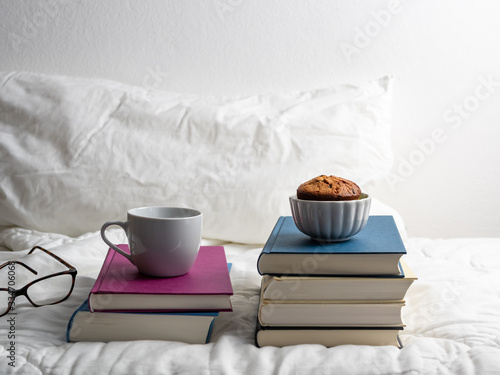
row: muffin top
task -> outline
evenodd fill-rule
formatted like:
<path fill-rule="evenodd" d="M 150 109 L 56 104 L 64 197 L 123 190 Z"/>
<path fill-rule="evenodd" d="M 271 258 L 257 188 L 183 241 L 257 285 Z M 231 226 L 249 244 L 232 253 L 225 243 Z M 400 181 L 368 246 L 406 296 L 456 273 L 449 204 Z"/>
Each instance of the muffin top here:
<path fill-rule="evenodd" d="M 321 175 L 303 183 L 297 188 L 297 198 L 305 200 L 334 201 L 355 200 L 360 198 L 361 194 L 361 190 L 358 185 L 351 181 L 343 178 L 331 175 L 332 176 Z"/>

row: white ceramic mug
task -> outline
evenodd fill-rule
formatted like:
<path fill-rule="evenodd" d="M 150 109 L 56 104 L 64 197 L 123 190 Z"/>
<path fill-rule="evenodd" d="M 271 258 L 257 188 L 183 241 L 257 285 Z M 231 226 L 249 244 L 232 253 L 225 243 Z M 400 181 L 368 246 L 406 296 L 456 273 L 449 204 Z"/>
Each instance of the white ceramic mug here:
<path fill-rule="evenodd" d="M 193 209 L 177 207 L 144 207 L 128 210 L 126 222 L 116 221 L 106 222 L 101 229 L 101 237 L 111 248 L 126 257 L 130 262 L 134 264 L 141 273 L 151 276 L 160 277 L 169 277 L 182 275 L 188 272 L 196 259 L 201 244 L 202 218 L 202 212 Z M 127 236 L 130 249 L 130 255 L 123 251 L 111 242 L 105 235 L 106 228 L 112 225 L 117 225 L 123 228 Z"/>

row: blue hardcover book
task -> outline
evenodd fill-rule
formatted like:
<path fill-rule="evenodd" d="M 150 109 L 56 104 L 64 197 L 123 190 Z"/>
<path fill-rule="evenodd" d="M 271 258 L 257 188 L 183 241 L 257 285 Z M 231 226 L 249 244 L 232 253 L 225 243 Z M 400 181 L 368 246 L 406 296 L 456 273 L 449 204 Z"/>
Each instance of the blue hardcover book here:
<path fill-rule="evenodd" d="M 72 315 L 67 326 L 66 337 L 66 342 L 77 342 L 84 341 L 99 342 L 145 340 L 160 340 L 177 341 L 192 344 L 204 344 L 209 342 L 214 321 L 219 312 L 171 313 L 125 312 L 90 312 L 87 299 Z"/>
<path fill-rule="evenodd" d="M 404 277 L 399 261 L 402 256 L 407 253 L 393 217 L 389 216 L 370 216 L 366 225 L 359 233 L 347 241 L 339 242 L 323 242 L 314 240 L 298 230 L 291 216 L 282 216 L 278 220 L 259 257 L 257 267 L 260 274 L 289 275 L 310 275 L 339 276 L 343 275 L 370 276 L 381 275 L 397 277 Z"/>

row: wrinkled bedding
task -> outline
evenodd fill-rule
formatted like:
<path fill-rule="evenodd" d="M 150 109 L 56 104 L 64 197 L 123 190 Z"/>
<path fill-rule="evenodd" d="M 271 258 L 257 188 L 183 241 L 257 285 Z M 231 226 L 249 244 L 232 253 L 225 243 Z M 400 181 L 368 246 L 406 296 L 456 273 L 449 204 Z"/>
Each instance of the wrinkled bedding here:
<path fill-rule="evenodd" d="M 391 347 L 343 346 L 328 348 L 318 345 L 305 345 L 280 348 L 270 347 L 258 348 L 253 344 L 260 279 L 255 263 L 263 246 L 203 240 L 203 244 L 224 244 L 228 260 L 233 263 L 231 274 L 234 291 L 232 301 L 234 312 L 221 313 L 216 320 L 210 343 L 205 345 L 189 345 L 177 342 L 147 341 L 100 343 L 65 343 L 65 327 L 72 313 L 88 295 L 108 249 L 96 231 L 76 238 L 21 229 L 8 228 L 0 231 L 0 262 L 20 258 L 34 268 L 49 273 L 57 270 L 57 264 L 47 262 L 42 256 L 26 254 L 32 246 L 40 245 L 59 255 L 78 269 L 78 275 L 74 291 L 69 299 L 57 305 L 34 308 L 22 296 L 16 301 L 14 334 L 15 360 L 9 359 L 10 341 L 8 337 L 12 332 L 6 316 L 0 318 L 0 373 L 35 374 L 155 374 L 169 373 L 210 374 L 351 374 L 496 374 L 500 373 L 500 285 L 498 271 L 500 267 L 500 239 L 463 239 L 433 240 L 421 238 L 405 239 L 408 253 L 404 258 L 420 279 L 409 289 L 403 313 L 406 329 L 401 333 L 402 349 Z M 110 234 L 117 241 L 125 242 L 122 232 L 110 230 Z"/>

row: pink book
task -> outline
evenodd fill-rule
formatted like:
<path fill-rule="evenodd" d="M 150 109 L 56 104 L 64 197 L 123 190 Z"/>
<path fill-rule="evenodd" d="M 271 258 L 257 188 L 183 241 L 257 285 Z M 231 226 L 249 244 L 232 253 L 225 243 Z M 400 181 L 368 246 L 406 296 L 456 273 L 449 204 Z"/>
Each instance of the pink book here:
<path fill-rule="evenodd" d="M 149 277 L 138 272 L 135 266 L 128 261 L 124 256 L 111 249 L 109 249 L 103 265 L 89 296 L 89 305 L 90 311 L 137 311 L 164 312 L 195 311 L 232 311 L 230 297 L 233 293 L 228 266 L 223 246 L 201 246 L 194 264 L 188 273 L 179 277 L 163 278 Z M 118 245 L 122 250 L 129 252 L 128 245 Z"/>

